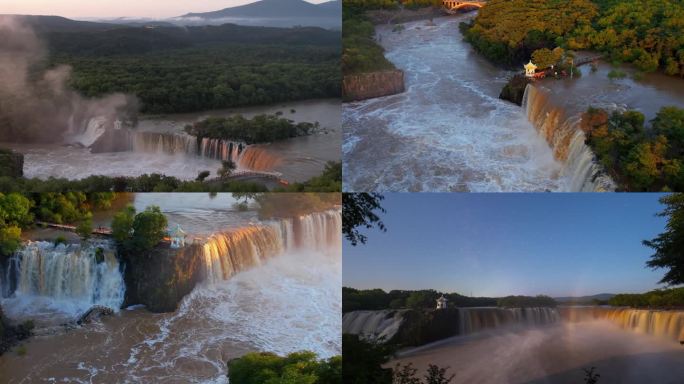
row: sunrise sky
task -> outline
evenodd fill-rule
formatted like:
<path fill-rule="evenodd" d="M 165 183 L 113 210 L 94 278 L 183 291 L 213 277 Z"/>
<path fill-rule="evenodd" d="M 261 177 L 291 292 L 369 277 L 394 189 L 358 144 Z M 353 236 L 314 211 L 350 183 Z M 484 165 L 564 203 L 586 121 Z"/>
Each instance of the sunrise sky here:
<path fill-rule="evenodd" d="M 570 194 L 498 193 L 490 194 L 468 193 L 388 193 L 382 204 L 388 212 L 381 215 L 387 227 L 387 232 L 361 230 L 368 236 L 368 244 L 354 247 L 346 243 L 343 250 L 344 257 L 343 274 L 345 286 L 364 289 L 372 288 L 393 289 L 431 289 L 477 296 L 533 295 L 570 296 L 609 293 L 642 292 L 660 287 L 657 282 L 664 274 L 663 270 L 654 271 L 646 268 L 645 263 L 653 252 L 640 243 L 645 239 L 651 239 L 664 230 L 666 218 L 654 216 L 663 208 L 658 201 L 660 194 Z"/>
<path fill-rule="evenodd" d="M 103 18 L 126 17 L 157 18 L 164 18 L 173 17 L 192 12 L 206 12 L 256 2 L 254 0 L 115 0 L 1 0 L 0 4 L 0 14 L 58 15 L 70 18 Z M 306 0 L 312 3 L 322 3 L 327 0 Z"/>

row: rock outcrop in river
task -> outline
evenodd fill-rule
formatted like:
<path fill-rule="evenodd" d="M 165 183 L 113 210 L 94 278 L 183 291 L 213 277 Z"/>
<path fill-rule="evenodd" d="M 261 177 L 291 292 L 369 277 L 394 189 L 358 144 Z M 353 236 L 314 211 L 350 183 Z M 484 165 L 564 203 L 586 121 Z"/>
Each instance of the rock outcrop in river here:
<path fill-rule="evenodd" d="M 130 254 L 122 253 L 122 257 L 125 262 L 124 278 L 126 290 L 123 306 L 143 304 L 152 312 L 172 312 L 176 310 L 179 303 L 185 295 L 189 294 L 204 277 L 204 265 L 202 261 L 203 250 L 201 245 L 193 244 L 183 248 L 175 249 L 160 246 L 144 254 Z"/>
<path fill-rule="evenodd" d="M 0 309 L 0 356 L 20 341 L 31 336 L 32 323 L 28 322 L 23 324 L 17 325 L 10 324 L 9 320 L 4 316 L 1 306 Z"/>
<path fill-rule="evenodd" d="M 509 101 L 519 106 L 522 106 L 524 96 L 526 87 L 531 81 L 523 75 L 514 75 L 503 88 L 499 97 L 501 99 Z"/>

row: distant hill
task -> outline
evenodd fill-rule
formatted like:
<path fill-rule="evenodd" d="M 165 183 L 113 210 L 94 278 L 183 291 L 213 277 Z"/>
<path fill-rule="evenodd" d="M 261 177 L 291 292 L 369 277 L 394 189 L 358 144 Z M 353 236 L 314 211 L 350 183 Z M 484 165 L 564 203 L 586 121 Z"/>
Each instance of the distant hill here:
<path fill-rule="evenodd" d="M 189 13 L 174 19 L 177 22 L 186 22 L 192 24 L 203 23 L 211 23 L 217 20 L 227 20 L 240 24 L 287 27 L 296 25 L 311 26 L 318 26 L 326 28 L 333 28 L 341 26 L 342 8 L 342 0 L 335 0 L 319 4 L 313 4 L 303 0 L 261 0 L 250 4 L 222 9 L 217 11 L 200 13 Z"/>
<path fill-rule="evenodd" d="M 22 15 L 0 15 L 0 17 L 5 16 L 11 16 L 16 18 L 25 24 L 31 27 L 38 32 L 96 32 L 122 28 L 126 26 L 101 22 L 79 21 L 57 16 Z"/>
<path fill-rule="evenodd" d="M 606 301 L 610 299 L 615 296 L 615 294 L 607 293 L 598 294 L 589 296 L 569 297 L 557 297 L 553 299 L 562 304 L 563 303 L 573 302 L 578 303 L 591 303 L 593 300 Z"/>
<path fill-rule="evenodd" d="M 339 15 L 341 11 L 341 1 L 334 1 L 330 4 L 326 3 L 320 4 L 313 4 L 303 0 L 262 0 L 256 2 L 241 6 L 227 8 L 217 11 L 201 13 L 189 13 L 181 17 L 198 17 L 210 19 L 215 18 L 243 17 L 254 18 L 282 18 L 293 17 L 297 18 L 320 17 L 335 17 Z"/>

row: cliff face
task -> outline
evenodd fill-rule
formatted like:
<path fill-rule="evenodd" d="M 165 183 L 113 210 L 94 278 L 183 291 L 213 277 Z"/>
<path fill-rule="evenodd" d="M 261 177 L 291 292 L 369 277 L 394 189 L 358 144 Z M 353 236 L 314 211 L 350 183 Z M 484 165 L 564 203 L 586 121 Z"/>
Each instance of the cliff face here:
<path fill-rule="evenodd" d="M 400 70 L 385 71 L 375 72 L 344 76 L 343 83 L 343 101 L 355 101 L 391 95 L 404 92 L 405 88 L 404 83 L 404 73 Z"/>
<path fill-rule="evenodd" d="M 131 148 L 131 133 L 129 129 L 107 129 L 90 147 L 91 153 L 98 153 L 121 152 L 129 151 Z"/>
<path fill-rule="evenodd" d="M 124 279 L 126 286 L 126 292 L 123 307 L 142 303 L 152 312 L 172 312 L 176 310 L 178 305 L 184 296 L 190 293 L 198 283 L 204 279 L 204 267 L 202 263 L 202 246 L 198 244 L 193 244 L 180 249 L 174 249 L 158 247 L 147 253 L 133 255 L 124 253 L 122 258 L 125 264 Z"/>
<path fill-rule="evenodd" d="M 518 105 L 518 106 L 522 106 L 523 99 L 526 87 L 531 81 L 523 75 L 514 75 L 509 81 L 503 88 L 499 98 L 505 100 L 512 102 Z"/>
<path fill-rule="evenodd" d="M 0 149 L 0 177 L 6 176 L 16 178 L 23 177 L 23 170 L 24 158 L 23 154 L 18 153 L 8 150 Z"/>
<path fill-rule="evenodd" d="M 454 308 L 440 310 L 415 310 L 407 311 L 404 315 L 404 322 L 392 342 L 402 346 L 418 346 L 457 335 L 459 332 L 460 319 L 458 310 Z"/>

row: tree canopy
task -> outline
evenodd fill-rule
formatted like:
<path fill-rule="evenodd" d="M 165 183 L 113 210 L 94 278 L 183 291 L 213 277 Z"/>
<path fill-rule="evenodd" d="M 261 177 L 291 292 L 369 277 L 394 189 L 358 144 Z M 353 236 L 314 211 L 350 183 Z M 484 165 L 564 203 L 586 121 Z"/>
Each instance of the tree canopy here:
<path fill-rule="evenodd" d="M 315 353 L 303 351 L 292 353 L 284 357 L 269 352 L 250 353 L 228 362 L 228 376 L 231 383 L 240 384 L 342 384 L 342 356 L 337 356 L 324 360 L 319 360 Z"/>
<path fill-rule="evenodd" d="M 644 245 L 654 250 L 655 252 L 647 263 L 647 266 L 653 269 L 666 269 L 666 272 L 660 282 L 668 285 L 675 285 L 684 284 L 684 194 L 678 193 L 662 197 L 660 201 L 666 208 L 657 215 L 667 218 L 666 230 L 653 239 L 643 241 Z"/>
<path fill-rule="evenodd" d="M 380 203 L 384 198 L 380 193 L 343 193 L 343 233 L 345 237 L 352 245 L 363 244 L 367 241 L 367 237 L 359 232 L 358 228 L 362 227 L 369 229 L 376 227 L 382 231 L 386 231 L 386 227 L 376 212 L 385 212 Z"/>

